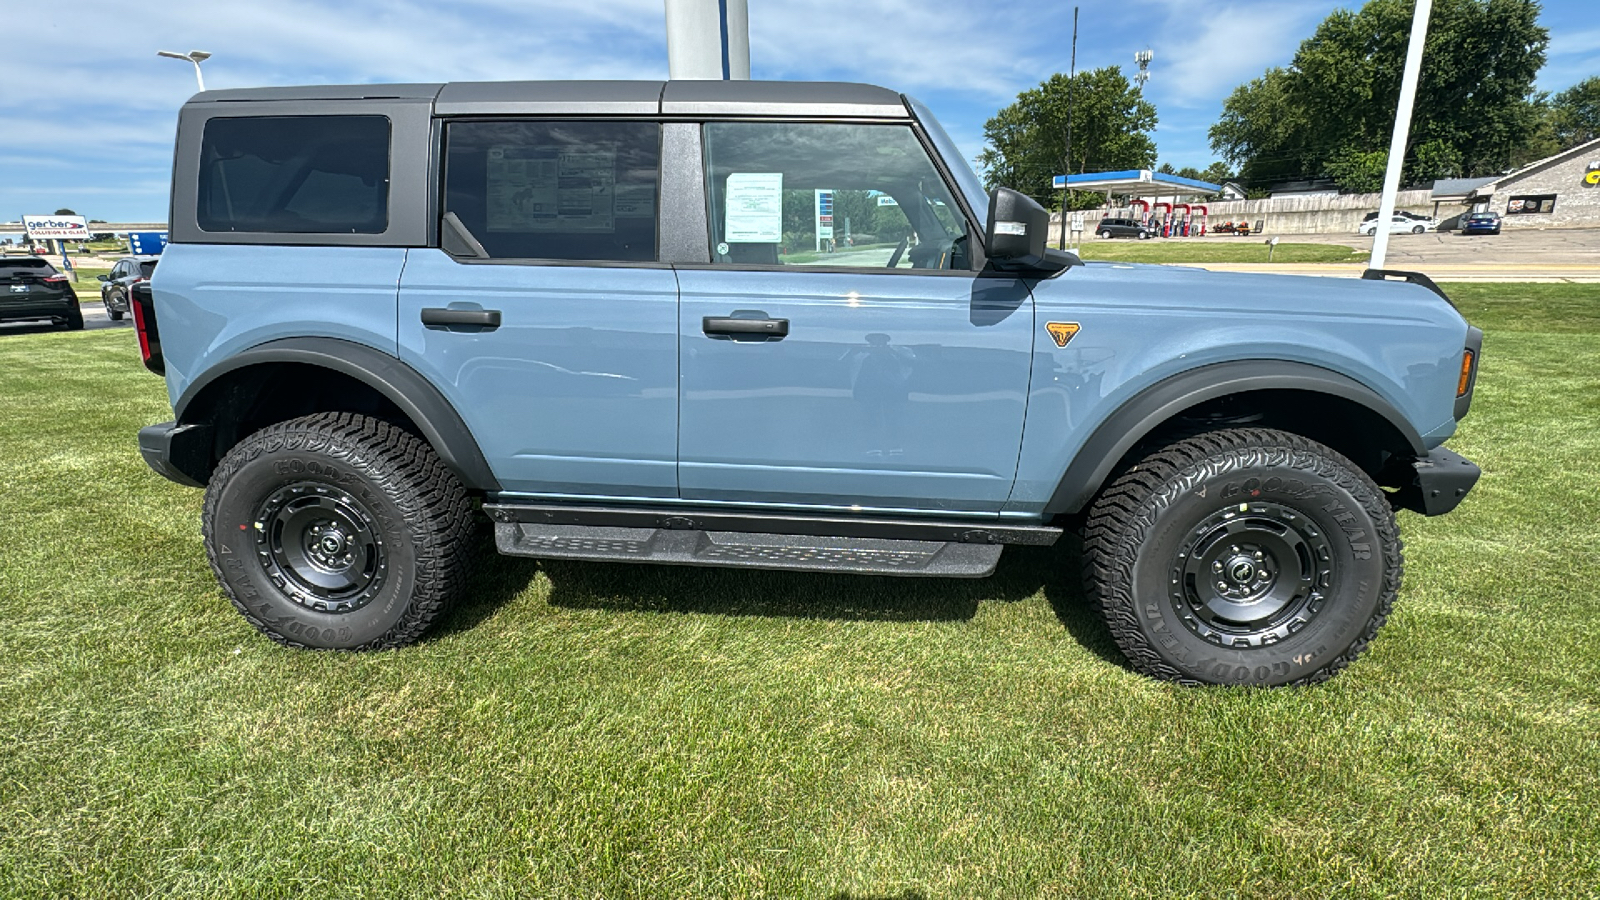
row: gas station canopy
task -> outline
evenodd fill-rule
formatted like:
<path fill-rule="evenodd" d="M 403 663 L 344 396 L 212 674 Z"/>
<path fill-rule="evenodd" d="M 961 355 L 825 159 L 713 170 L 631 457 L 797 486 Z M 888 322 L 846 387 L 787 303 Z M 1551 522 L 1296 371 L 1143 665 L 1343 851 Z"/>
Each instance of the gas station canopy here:
<path fill-rule="evenodd" d="M 1150 170 L 1127 170 L 1123 171 L 1053 176 L 1053 188 L 1139 196 L 1201 197 L 1220 193 L 1223 188 L 1219 185 Z"/>

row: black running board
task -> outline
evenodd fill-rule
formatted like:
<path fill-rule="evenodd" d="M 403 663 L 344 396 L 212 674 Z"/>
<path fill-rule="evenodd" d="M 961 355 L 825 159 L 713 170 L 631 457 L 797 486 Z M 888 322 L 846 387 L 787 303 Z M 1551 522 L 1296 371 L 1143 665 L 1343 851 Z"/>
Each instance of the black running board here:
<path fill-rule="evenodd" d="M 1000 522 L 996 520 L 894 519 L 854 516 L 797 514 L 787 515 L 768 512 L 651 507 L 616 507 L 499 502 L 491 499 L 482 508 L 498 524 L 570 525 L 782 535 L 806 535 L 836 538 L 869 538 L 940 543 L 1053 545 L 1063 533 L 1060 527 Z"/>
<path fill-rule="evenodd" d="M 983 577 L 993 573 L 1003 549 L 1003 544 L 904 540 L 880 538 L 734 532 L 683 529 L 505 522 L 495 518 L 496 547 L 502 554 L 542 558 L 907 576 L 944 577 Z"/>

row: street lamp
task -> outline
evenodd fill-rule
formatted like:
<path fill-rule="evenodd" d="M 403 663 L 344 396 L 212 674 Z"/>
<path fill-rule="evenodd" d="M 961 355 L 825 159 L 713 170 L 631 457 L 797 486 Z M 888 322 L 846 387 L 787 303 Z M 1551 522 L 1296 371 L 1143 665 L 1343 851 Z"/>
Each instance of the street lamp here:
<path fill-rule="evenodd" d="M 211 53 L 205 51 L 193 50 L 186 54 L 163 50 L 158 52 L 158 56 L 189 61 L 194 65 L 199 90 L 204 93 L 205 89 L 200 66 L 201 62 L 211 57 Z"/>

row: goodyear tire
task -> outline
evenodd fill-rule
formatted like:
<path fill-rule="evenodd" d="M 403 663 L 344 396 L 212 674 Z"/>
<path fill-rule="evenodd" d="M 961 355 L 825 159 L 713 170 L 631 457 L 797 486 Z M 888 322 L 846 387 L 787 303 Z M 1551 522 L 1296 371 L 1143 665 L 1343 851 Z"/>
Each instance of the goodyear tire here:
<path fill-rule="evenodd" d="M 416 641 L 459 592 L 464 581 L 472 514 L 464 488 L 425 442 L 383 421 L 348 413 L 321 413 L 270 426 L 239 442 L 218 465 L 206 490 L 202 526 L 209 560 L 222 589 L 249 622 L 278 643 L 301 648 L 364 650 L 400 647 Z"/>
<path fill-rule="evenodd" d="M 1153 676 L 1184 683 L 1274 686 L 1320 682 L 1337 673 L 1363 652 L 1391 610 L 1403 574 L 1402 547 L 1393 513 L 1383 493 L 1366 474 L 1332 449 L 1296 435 L 1264 428 L 1209 432 L 1164 447 L 1131 466 L 1094 500 L 1085 527 L 1085 586 L 1133 669 Z"/>

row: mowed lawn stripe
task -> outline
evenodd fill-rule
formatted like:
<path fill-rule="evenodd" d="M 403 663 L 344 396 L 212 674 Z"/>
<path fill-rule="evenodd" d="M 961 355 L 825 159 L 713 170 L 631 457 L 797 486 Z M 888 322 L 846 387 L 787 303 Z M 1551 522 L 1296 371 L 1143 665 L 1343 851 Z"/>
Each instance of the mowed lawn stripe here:
<path fill-rule="evenodd" d="M 991 580 L 931 581 L 507 560 L 484 547 L 470 597 L 418 648 L 361 656 L 284 651 L 256 634 L 224 601 L 207 568 L 198 530 L 199 493 L 161 481 L 137 458 L 136 428 L 171 416 L 160 381 L 141 370 L 127 330 L 0 336 L 0 738 L 0 896 L 741 897 L 1587 896 L 1600 884 L 1593 839 L 1600 830 L 1600 491 L 1596 485 L 1600 383 L 1600 287 L 1450 286 L 1487 339 L 1475 408 L 1451 446 L 1484 466 L 1484 480 L 1457 513 L 1436 520 L 1402 513 L 1409 572 L 1395 614 L 1368 654 L 1331 683 L 1304 691 L 1192 690 L 1128 673 L 1076 586 L 1074 547 L 1010 549 Z"/>

